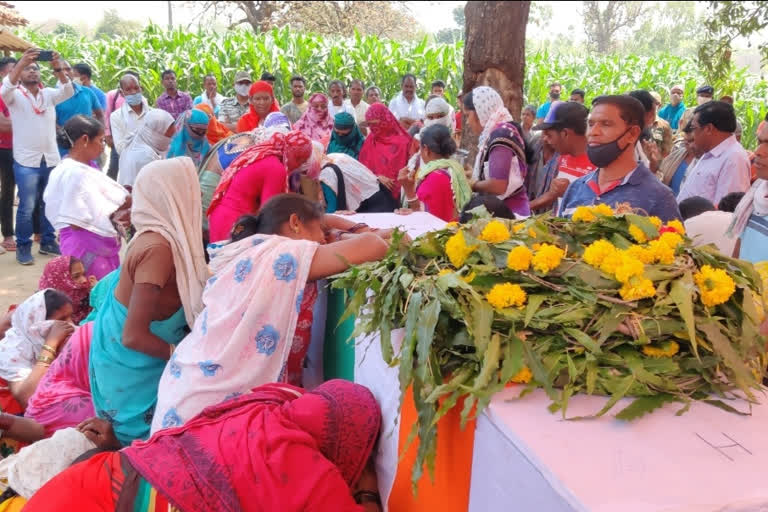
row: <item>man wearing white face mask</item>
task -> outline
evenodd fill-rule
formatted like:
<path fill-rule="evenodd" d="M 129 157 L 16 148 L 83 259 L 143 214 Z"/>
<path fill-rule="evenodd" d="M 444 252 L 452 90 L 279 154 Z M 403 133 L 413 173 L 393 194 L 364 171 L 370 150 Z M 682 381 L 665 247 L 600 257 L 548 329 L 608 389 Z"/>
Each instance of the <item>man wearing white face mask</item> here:
<path fill-rule="evenodd" d="M 673 85 L 670 90 L 670 102 L 658 112 L 658 116 L 668 122 L 673 131 L 680 129 L 679 124 L 681 118 L 686 109 L 683 99 L 684 90 L 682 85 Z"/>
<path fill-rule="evenodd" d="M 118 154 L 122 153 L 131 137 L 134 135 L 144 121 L 145 116 L 151 109 L 143 96 L 141 87 L 138 78 L 131 74 L 125 74 L 120 81 L 120 91 L 125 100 L 122 106 L 111 114 L 110 121 L 113 142 L 115 149 Z"/>
<path fill-rule="evenodd" d="M 252 80 L 249 72 L 243 71 L 238 71 L 235 76 L 234 84 L 235 97 L 222 100 L 218 116 L 218 120 L 233 132 L 237 130 L 237 124 L 241 117 L 249 111 L 249 91 L 252 84 Z"/>
<path fill-rule="evenodd" d="M 713 100 L 714 92 L 714 87 L 707 85 L 699 87 L 696 91 L 697 95 L 697 104 L 700 105 L 709 102 Z"/>
<path fill-rule="evenodd" d="M 453 134 L 455 118 L 449 114 L 452 110 L 449 104 L 440 96 L 433 95 L 426 100 L 424 126 L 423 130 L 434 125 L 441 125 L 446 126 Z M 423 163 L 420 152 L 416 152 L 409 160 L 407 168 L 412 172 L 420 168 Z M 420 140 L 419 134 L 415 134 L 415 139 Z"/>

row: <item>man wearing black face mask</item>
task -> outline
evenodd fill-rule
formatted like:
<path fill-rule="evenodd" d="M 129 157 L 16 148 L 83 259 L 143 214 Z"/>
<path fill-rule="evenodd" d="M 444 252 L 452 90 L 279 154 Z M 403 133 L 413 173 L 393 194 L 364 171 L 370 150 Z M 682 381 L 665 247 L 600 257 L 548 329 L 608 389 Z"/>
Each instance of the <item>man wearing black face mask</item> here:
<path fill-rule="evenodd" d="M 602 96 L 593 100 L 591 112 L 588 119 L 587 154 L 590 160 L 599 169 L 571 183 L 563 198 L 558 215 L 567 217 L 571 216 L 577 207 L 603 203 L 615 208 L 619 204 L 626 204 L 651 216 L 657 216 L 665 221 L 681 218 L 675 198 L 670 189 L 661 183 L 642 162 L 636 162 L 634 149 L 644 126 L 645 111 L 641 102 L 629 96 Z"/>
<path fill-rule="evenodd" d="M 549 100 L 539 107 L 536 114 L 536 118 L 535 123 L 537 124 L 542 123 L 547 116 L 551 107 L 552 102 L 559 100 L 562 88 L 561 84 L 558 82 L 553 82 L 549 87 Z"/>

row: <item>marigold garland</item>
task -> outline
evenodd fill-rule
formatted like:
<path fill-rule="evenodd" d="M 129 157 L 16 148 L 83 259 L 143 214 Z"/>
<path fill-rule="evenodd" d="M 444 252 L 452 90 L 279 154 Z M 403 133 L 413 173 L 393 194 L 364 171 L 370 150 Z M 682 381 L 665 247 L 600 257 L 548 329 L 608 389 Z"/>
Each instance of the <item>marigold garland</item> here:
<path fill-rule="evenodd" d="M 716 269 L 708 265 L 703 265 L 698 273 L 694 274 L 694 280 L 699 289 L 701 302 L 706 306 L 711 307 L 721 304 L 729 300 L 735 291 L 735 284 L 732 278 L 722 269 Z"/>
<path fill-rule="evenodd" d="M 527 296 L 524 290 L 518 284 L 505 283 L 494 285 L 490 291 L 486 294 L 486 298 L 491 306 L 497 309 L 502 309 L 512 307 L 522 308 L 525 303 Z"/>
<path fill-rule="evenodd" d="M 491 243 L 500 243 L 509 240 L 510 236 L 511 236 L 509 231 L 505 224 L 497 220 L 493 220 L 487 224 L 481 233 L 478 239 Z"/>
<path fill-rule="evenodd" d="M 455 268 L 459 268 L 463 265 L 467 258 L 476 248 L 476 246 L 467 246 L 463 233 L 460 229 L 456 234 L 450 237 L 446 243 L 445 247 L 445 251 L 451 263 Z"/>
<path fill-rule="evenodd" d="M 616 253 L 617 249 L 612 243 L 606 240 L 598 240 L 586 247 L 582 257 L 585 262 L 590 265 L 599 268 L 603 261 L 610 255 Z"/>
<path fill-rule="evenodd" d="M 512 270 L 521 271 L 527 271 L 530 267 L 533 256 L 533 252 L 525 246 L 520 245 L 514 248 L 508 253 L 507 262 L 507 267 Z"/>
<path fill-rule="evenodd" d="M 531 371 L 528 366 L 524 366 L 521 370 L 510 379 L 510 382 L 521 384 L 526 384 L 531 381 L 533 376 Z"/>
<path fill-rule="evenodd" d="M 636 276 L 631 278 L 625 283 L 623 285 L 619 291 L 619 293 L 623 300 L 628 301 L 633 301 L 653 297 L 656 293 L 655 287 L 652 281 L 644 277 Z"/>
<path fill-rule="evenodd" d="M 640 243 L 644 243 L 648 240 L 647 237 L 641 228 L 633 224 L 629 225 L 629 233 L 636 242 Z"/>
<path fill-rule="evenodd" d="M 669 340 L 661 343 L 660 346 L 648 345 L 643 346 L 642 350 L 645 355 L 654 358 L 671 357 L 678 353 L 679 349 L 679 343 Z"/>
<path fill-rule="evenodd" d="M 544 275 L 548 274 L 552 270 L 558 267 L 565 255 L 565 251 L 551 244 L 543 243 L 534 254 L 532 260 L 533 268 L 538 272 Z"/>

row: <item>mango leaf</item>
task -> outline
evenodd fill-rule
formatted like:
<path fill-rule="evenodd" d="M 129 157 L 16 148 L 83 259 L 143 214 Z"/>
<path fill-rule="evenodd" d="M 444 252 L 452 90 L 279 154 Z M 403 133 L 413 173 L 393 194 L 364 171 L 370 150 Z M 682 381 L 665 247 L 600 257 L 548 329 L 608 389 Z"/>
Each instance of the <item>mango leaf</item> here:
<path fill-rule="evenodd" d="M 750 385 L 754 383 L 755 379 L 741 356 L 736 352 L 728 338 L 722 333 L 718 324 L 713 320 L 709 320 L 705 322 L 700 322 L 699 329 L 704 332 L 716 351 L 722 358 L 726 366 L 733 371 L 733 377 L 739 387 L 750 399 L 755 400 L 754 396 L 750 390 Z"/>
<path fill-rule="evenodd" d="M 490 340 L 491 326 L 494 314 L 493 308 L 486 302 L 478 299 L 474 299 L 472 304 L 471 333 L 474 339 L 474 343 L 478 354 L 482 356 L 486 349 Z"/>
<path fill-rule="evenodd" d="M 421 309 L 420 319 L 417 330 L 417 344 L 416 349 L 417 355 L 416 376 L 423 381 L 427 379 L 428 360 L 436 326 L 440 312 L 441 306 L 439 300 L 433 300 Z"/>
<path fill-rule="evenodd" d="M 579 343 L 592 353 L 601 355 L 602 351 L 599 344 L 591 337 L 587 334 L 577 329 L 571 328 L 565 328 L 564 331 L 569 335 L 576 339 Z"/>
<path fill-rule="evenodd" d="M 487 386 L 493 373 L 497 371 L 499 366 L 499 359 L 501 351 L 501 339 L 499 333 L 494 333 L 491 338 L 490 342 L 484 355 L 480 372 L 476 377 L 472 391 L 474 392 L 478 392 Z"/>
<path fill-rule="evenodd" d="M 661 407 L 666 403 L 679 400 L 674 395 L 666 394 L 656 394 L 658 395 L 646 396 L 637 398 L 628 406 L 615 415 L 615 418 L 624 421 L 631 421 L 636 419 Z"/>
<path fill-rule="evenodd" d="M 689 270 L 680 278 L 673 282 L 670 291 L 670 296 L 675 302 L 678 308 L 680 315 L 685 323 L 693 353 L 699 357 L 695 334 L 696 328 L 693 309 L 692 294 L 695 287 L 692 274 Z"/>
<path fill-rule="evenodd" d="M 538 294 L 534 295 L 530 295 L 528 298 L 528 301 L 525 312 L 524 322 L 524 326 L 527 327 L 530 321 L 536 313 L 543 302 L 546 300 L 547 296 Z"/>
<path fill-rule="evenodd" d="M 414 360 L 414 354 L 417 336 L 417 330 L 421 309 L 422 296 L 421 292 L 415 292 L 411 297 L 408 307 L 403 343 L 400 353 L 399 378 L 401 394 L 404 393 L 413 380 Z"/>

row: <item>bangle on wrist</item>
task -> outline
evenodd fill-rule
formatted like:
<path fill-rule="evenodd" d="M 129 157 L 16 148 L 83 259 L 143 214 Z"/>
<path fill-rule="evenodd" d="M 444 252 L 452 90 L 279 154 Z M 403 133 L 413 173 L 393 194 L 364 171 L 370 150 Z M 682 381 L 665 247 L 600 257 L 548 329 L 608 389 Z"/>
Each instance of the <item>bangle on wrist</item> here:
<path fill-rule="evenodd" d="M 54 358 L 57 354 L 57 349 L 55 349 L 52 347 L 46 344 L 45 343 L 42 347 L 42 350 L 48 351 Z"/>
<path fill-rule="evenodd" d="M 374 503 L 381 506 L 381 498 L 379 493 L 374 491 L 364 490 L 356 492 L 353 496 L 355 502 L 359 504 L 368 503 Z"/>
<path fill-rule="evenodd" d="M 41 354 L 38 355 L 36 359 L 37 363 L 44 363 L 48 365 L 50 365 L 54 360 L 54 358 L 50 356 L 41 353 Z"/>

